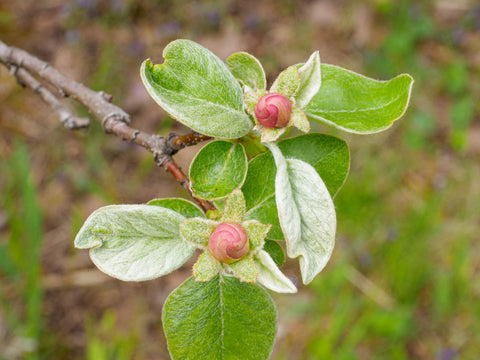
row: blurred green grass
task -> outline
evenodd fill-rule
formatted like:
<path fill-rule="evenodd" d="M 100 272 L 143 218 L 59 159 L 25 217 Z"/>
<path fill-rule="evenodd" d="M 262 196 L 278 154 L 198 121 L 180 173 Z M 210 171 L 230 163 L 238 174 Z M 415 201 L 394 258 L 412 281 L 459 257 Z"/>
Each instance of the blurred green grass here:
<path fill-rule="evenodd" d="M 458 10 L 445 11 L 437 1 L 367 1 L 360 5 L 354 1 L 267 1 L 260 4 L 208 1 L 138 1 L 73 1 L 60 22 L 70 43 L 66 48 L 81 54 L 92 54 L 83 61 L 88 65 L 88 86 L 113 93 L 118 103 L 129 100 L 139 61 L 148 56 L 158 59 L 165 43 L 179 36 L 218 45 L 213 51 L 223 50 L 225 32 L 235 40 L 240 32 L 243 43 L 264 62 L 270 77 L 292 58 L 296 61 L 319 47 L 323 57 L 346 67 L 353 64 L 369 76 L 384 79 L 409 71 L 416 79 L 410 110 L 389 132 L 370 137 L 353 137 L 317 125 L 315 130 L 330 132 L 347 139 L 351 147 L 352 167 L 346 183 L 335 200 L 338 218 L 337 244 L 332 261 L 314 282 L 295 296 L 276 296 L 280 313 L 279 335 L 273 359 L 477 359 L 480 346 L 480 289 L 478 285 L 480 214 L 479 156 L 474 129 L 480 113 L 479 66 L 474 57 L 479 50 L 480 8 L 473 6 L 458 17 Z M 4 140 L 10 149 L 0 161 L 0 200 L 7 222 L 0 234 L 0 325 L 5 322 L 7 336 L 0 336 L 0 358 L 7 356 L 5 349 L 19 353 L 6 359 L 139 359 L 167 358 L 156 300 L 145 306 L 143 297 L 157 297 L 146 285 L 129 293 L 129 285 L 115 282 L 85 290 L 63 289 L 57 294 L 45 286 L 45 278 L 57 260 L 41 251 L 46 232 L 65 223 L 70 243 L 89 208 L 110 203 L 144 201 L 145 188 L 153 184 L 154 165 L 148 154 L 138 156 L 132 148 L 106 136 L 95 122 L 87 134 L 69 135 L 61 128 L 46 133 L 56 139 L 49 144 L 33 137 L 23 141 Z M 67 213 L 52 216 L 45 183 L 61 184 L 65 176 Z M 49 321 L 46 308 L 58 305 L 69 309 L 73 324 L 66 331 L 62 324 Z M 69 243 L 62 254 L 73 267 L 59 273 L 62 279 L 85 264 Z M 0 30 L 5 34 L 20 23 L 13 10 L 0 8 Z M 145 112 L 136 110 L 139 117 L 163 119 L 153 127 L 163 134 L 174 125 L 170 118 L 149 114 L 150 108 Z M 358 26 L 369 26 L 372 39 L 358 45 L 351 39 Z M 307 17 L 312 11 L 333 13 L 334 22 L 315 22 Z M 371 19 L 356 25 L 355 15 L 365 10 Z M 76 150 L 66 154 L 61 144 L 75 142 Z M 19 95 L 10 95 L 13 109 L 24 101 Z M 72 296 L 89 299 L 71 304 Z M 26 36 L 34 38 L 33 29 L 27 27 Z M 49 159 L 39 161 L 38 149 Z M 287 270 L 293 275 L 297 269 L 287 264 Z M 130 304 L 142 304 L 134 311 Z M 132 316 L 141 320 L 128 322 Z"/>

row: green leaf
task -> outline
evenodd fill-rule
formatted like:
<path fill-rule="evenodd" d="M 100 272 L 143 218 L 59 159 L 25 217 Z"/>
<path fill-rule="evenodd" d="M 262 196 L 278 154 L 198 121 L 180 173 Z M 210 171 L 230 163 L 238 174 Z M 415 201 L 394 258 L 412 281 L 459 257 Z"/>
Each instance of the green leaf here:
<path fill-rule="evenodd" d="M 287 158 L 292 158 L 301 160 L 313 166 L 327 187 L 331 196 L 334 197 L 344 183 L 348 174 L 350 165 L 350 156 L 348 147 L 345 141 L 330 135 L 313 133 L 282 140 L 278 145 L 283 155 Z"/>
<path fill-rule="evenodd" d="M 309 119 L 316 120 L 352 133 L 363 134 L 375 133 L 387 129 L 404 114 L 408 105 L 413 83 L 413 78 L 407 74 L 400 75 L 388 81 L 378 81 L 336 66 L 321 64 L 322 84 L 318 92 L 304 109 Z"/>
<path fill-rule="evenodd" d="M 216 228 L 220 223 L 216 221 L 208 219 L 202 218 L 191 218 L 183 220 L 180 224 L 180 233 L 182 238 L 187 242 L 199 248 L 204 249 L 207 247 L 209 239 Z"/>
<path fill-rule="evenodd" d="M 261 97 L 262 97 L 269 93 L 265 90 L 260 89 L 258 90 L 252 91 L 245 93 L 244 98 L 246 111 L 255 118 L 255 109 L 257 104 Z"/>
<path fill-rule="evenodd" d="M 240 189 L 235 189 L 227 198 L 225 203 L 224 212 L 221 218 L 221 222 L 231 222 L 240 224 L 246 220 L 245 217 L 246 208 L 245 207 L 245 199 L 243 194 Z"/>
<path fill-rule="evenodd" d="M 149 93 L 158 104 L 174 118 L 196 131 L 203 134 L 220 138 L 232 139 L 241 137 L 247 134 L 252 127 L 252 123 L 243 110 L 243 92 L 239 84 L 223 62 L 207 49 L 191 41 L 185 40 L 177 40 L 170 43 L 164 50 L 163 55 L 166 61 L 162 64 L 154 65 L 148 60 L 144 61 L 140 70 L 143 83 Z"/>
<path fill-rule="evenodd" d="M 272 129 L 265 127 L 263 127 L 261 135 L 261 143 L 265 143 L 277 141 L 276 140 L 287 131 L 287 127 L 282 128 L 278 128 Z"/>
<path fill-rule="evenodd" d="M 181 198 L 166 198 L 162 199 L 154 199 L 148 202 L 147 205 L 154 205 L 170 209 L 179 213 L 187 218 L 200 217 L 205 217 L 205 215 L 201 209 L 191 202 Z"/>
<path fill-rule="evenodd" d="M 195 281 L 203 281 L 203 282 L 211 280 L 215 276 L 217 275 L 222 268 L 220 262 L 216 260 L 209 250 L 205 250 L 199 257 L 197 261 L 193 267 L 193 274 L 195 278 Z"/>
<path fill-rule="evenodd" d="M 258 272 L 254 261 L 252 257 L 245 257 L 237 261 L 228 265 L 224 265 L 232 272 L 232 274 L 243 282 L 255 283 L 257 276 Z"/>
<path fill-rule="evenodd" d="M 294 97 L 296 94 L 299 87 L 299 81 L 300 83 L 299 74 L 299 69 L 295 66 L 290 66 L 281 73 L 278 76 L 272 85 L 270 92 L 274 92 L 279 93 L 289 98 Z"/>
<path fill-rule="evenodd" d="M 247 157 L 243 145 L 239 144 L 233 144 L 229 142 L 218 140 L 209 143 L 200 150 L 192 162 L 190 168 L 190 174 L 191 186 L 195 196 L 205 199 L 217 199 L 225 197 L 235 189 L 241 186 L 245 180 L 247 168 Z"/>
<path fill-rule="evenodd" d="M 299 68 L 299 87 L 297 92 L 295 96 L 296 105 L 301 108 L 305 107 L 319 90 L 321 86 L 321 71 L 319 51 L 313 53 L 305 64 Z"/>
<path fill-rule="evenodd" d="M 343 184 L 349 172 L 350 158 L 348 146 L 344 141 L 329 135 L 312 133 L 280 141 L 278 145 L 285 157 L 299 159 L 313 166 L 324 182 L 333 198 Z M 249 162 L 246 180 L 242 188 L 245 198 L 248 219 L 255 219 L 265 224 L 273 225 L 266 238 L 277 240 L 284 240 L 278 217 L 275 196 L 275 180 L 276 168 L 274 160 L 270 152 L 259 155 Z"/>
<path fill-rule="evenodd" d="M 274 261 L 266 251 L 260 250 L 255 256 L 255 265 L 257 266 L 258 272 L 257 281 L 264 286 L 269 289 L 276 292 L 283 293 L 293 293 L 297 292 L 295 285 L 281 272 L 277 266 Z"/>
<path fill-rule="evenodd" d="M 283 250 L 281 246 L 276 241 L 272 240 L 266 239 L 264 245 L 263 250 L 267 252 L 271 257 L 275 263 L 278 267 L 282 266 L 285 260 L 285 255 Z"/>
<path fill-rule="evenodd" d="M 256 220 L 247 220 L 241 224 L 245 230 L 247 234 L 250 244 L 250 251 L 254 250 L 258 248 L 262 248 L 264 244 L 264 239 L 266 235 L 269 231 L 272 225 L 266 225 Z"/>
<path fill-rule="evenodd" d="M 269 358 L 272 350 L 276 331 L 277 315 L 274 303 L 266 291 L 258 285 L 247 283 L 242 283 L 233 276 L 217 276 L 208 282 L 195 282 L 192 277 L 178 287 L 167 299 L 163 311 L 163 322 L 169 350 L 173 360 L 214 360 L 218 359 L 231 360 L 245 359 L 252 360 L 265 360 Z"/>
<path fill-rule="evenodd" d="M 90 253 L 91 259 L 100 270 L 113 277 L 126 281 L 142 281 L 156 278 L 169 273 L 183 265 L 193 254 L 195 247 L 183 240 L 180 236 L 180 222 L 186 219 L 182 215 L 169 209 L 157 206 L 143 205 L 114 205 L 100 208 L 90 215 L 80 230 L 75 240 L 75 247 L 83 249 L 91 248 Z"/>
<path fill-rule="evenodd" d="M 280 223 L 285 237 L 287 248 L 287 255 L 291 258 L 299 257 L 300 267 L 304 284 L 308 284 L 324 268 L 332 253 L 335 240 L 336 218 L 334 205 L 330 195 L 324 183 L 314 168 L 306 162 L 296 159 L 285 159 L 279 148 L 274 144 L 270 144 L 269 147 L 274 157 L 277 168 L 275 184 L 276 201 Z"/>
<path fill-rule="evenodd" d="M 247 219 L 257 220 L 264 224 L 271 224 L 272 227 L 267 236 L 270 239 L 280 240 L 284 239 L 278 219 L 275 197 L 275 180 L 276 168 L 274 160 L 270 152 L 257 156 L 249 162 L 246 180 L 242 188 L 246 203 Z"/>
<path fill-rule="evenodd" d="M 307 133 L 311 130 L 310 124 L 306 115 L 303 110 L 295 106 L 294 106 L 291 113 L 291 118 L 289 124 L 289 125 L 297 127 L 299 130 L 305 133 Z"/>
<path fill-rule="evenodd" d="M 264 70 L 259 60 L 249 53 L 243 52 L 238 52 L 229 56 L 226 61 L 228 67 L 236 79 L 242 84 L 249 87 L 251 89 L 266 89 L 266 79 Z"/>

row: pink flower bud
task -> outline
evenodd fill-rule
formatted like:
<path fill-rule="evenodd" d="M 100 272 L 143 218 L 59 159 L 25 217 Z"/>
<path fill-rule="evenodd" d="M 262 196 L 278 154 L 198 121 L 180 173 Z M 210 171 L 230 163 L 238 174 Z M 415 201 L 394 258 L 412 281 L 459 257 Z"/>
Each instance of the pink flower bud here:
<path fill-rule="evenodd" d="M 218 261 L 229 264 L 245 256 L 249 250 L 249 245 L 247 233 L 243 227 L 234 223 L 220 223 L 210 237 L 208 245 L 211 253 Z"/>
<path fill-rule="evenodd" d="M 276 93 L 270 93 L 260 98 L 255 109 L 255 116 L 260 124 L 271 129 L 284 127 L 288 124 L 292 107 L 291 102 L 283 95 Z"/>

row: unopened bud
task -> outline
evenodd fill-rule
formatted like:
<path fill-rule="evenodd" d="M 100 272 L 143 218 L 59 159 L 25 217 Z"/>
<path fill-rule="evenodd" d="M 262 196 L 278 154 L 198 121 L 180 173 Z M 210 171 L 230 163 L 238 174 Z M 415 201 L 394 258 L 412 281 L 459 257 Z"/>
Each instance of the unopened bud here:
<path fill-rule="evenodd" d="M 264 126 L 272 129 L 275 128 L 281 128 L 287 126 L 290 119 L 290 115 L 292 107 L 291 102 L 283 95 L 276 93 L 270 93 L 260 98 L 255 108 L 255 116 L 259 123 Z"/>
<path fill-rule="evenodd" d="M 249 250 L 248 236 L 244 228 L 238 224 L 232 223 L 220 223 L 210 237 L 208 245 L 211 253 L 218 261 L 229 264 L 245 256 Z"/>

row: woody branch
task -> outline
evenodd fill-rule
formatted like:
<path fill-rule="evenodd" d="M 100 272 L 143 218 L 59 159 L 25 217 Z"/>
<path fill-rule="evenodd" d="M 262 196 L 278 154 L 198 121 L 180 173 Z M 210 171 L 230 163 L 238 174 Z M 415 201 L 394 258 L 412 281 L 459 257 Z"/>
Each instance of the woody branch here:
<path fill-rule="evenodd" d="M 106 133 L 114 135 L 139 145 L 152 153 L 157 165 L 169 171 L 205 211 L 216 208 L 211 202 L 195 197 L 190 189 L 189 180 L 172 157 L 175 153 L 184 148 L 210 139 L 210 137 L 196 133 L 181 135 L 171 134 L 166 138 L 156 134 L 151 134 L 134 128 L 129 125 L 131 120 L 130 115 L 119 107 L 111 103 L 112 96 L 101 91 L 97 92 L 65 75 L 45 62 L 23 50 L 7 45 L 0 40 L 0 62 L 8 68 L 12 74 L 17 77 L 18 82 L 22 85 L 32 89 L 58 114 L 60 120 L 67 129 L 76 129 L 88 127 L 88 119 L 75 117 L 62 103 L 60 97 L 69 97 L 81 103 L 102 125 Z M 54 95 L 50 90 L 43 86 L 42 81 L 50 84 L 58 90 L 59 96 Z"/>

